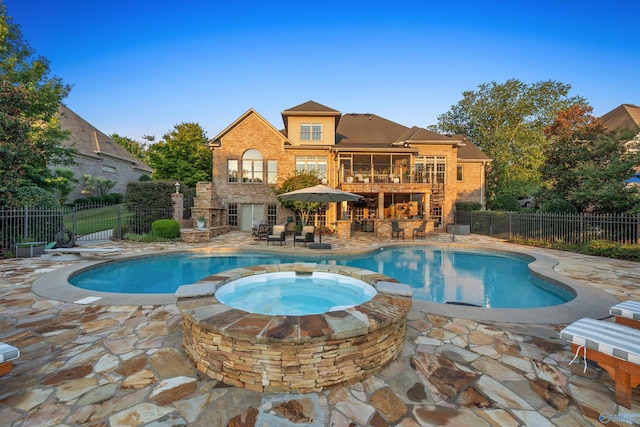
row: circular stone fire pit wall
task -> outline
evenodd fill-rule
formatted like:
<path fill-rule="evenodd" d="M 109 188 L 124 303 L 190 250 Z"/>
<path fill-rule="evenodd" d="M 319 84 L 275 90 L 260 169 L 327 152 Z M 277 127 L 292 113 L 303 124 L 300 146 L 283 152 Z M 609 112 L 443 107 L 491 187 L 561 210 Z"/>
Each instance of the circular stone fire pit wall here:
<path fill-rule="evenodd" d="M 355 383 L 378 372 L 400 354 L 404 342 L 406 317 L 411 305 L 411 288 L 375 272 L 351 267 L 321 264 L 295 263 L 267 265 L 231 270 L 206 278 L 195 284 L 182 286 L 176 293 L 183 322 L 183 338 L 185 350 L 198 369 L 211 378 L 231 385 L 261 392 L 316 392 L 334 386 Z M 215 298 L 215 291 L 224 284 L 246 276 L 281 271 L 312 272 L 320 271 L 345 275 L 359 279 L 375 287 L 378 292 L 371 300 L 351 308 L 316 315 L 294 316 L 253 314 L 224 305 Z"/>

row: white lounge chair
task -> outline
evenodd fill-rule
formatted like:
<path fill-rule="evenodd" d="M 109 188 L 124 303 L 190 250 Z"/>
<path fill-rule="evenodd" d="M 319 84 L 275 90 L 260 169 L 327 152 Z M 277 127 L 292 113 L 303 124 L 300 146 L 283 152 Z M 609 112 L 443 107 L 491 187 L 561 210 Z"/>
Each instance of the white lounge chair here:
<path fill-rule="evenodd" d="M 19 349 L 15 347 L 5 343 L 0 342 L 0 377 L 10 372 L 12 368 L 13 364 L 13 360 L 17 359 L 20 355 Z"/>
<path fill-rule="evenodd" d="M 571 362 L 572 364 L 582 351 L 586 370 L 586 359 L 595 361 L 606 371 L 615 383 L 615 402 L 630 409 L 632 400 L 632 389 L 640 385 L 640 330 L 635 329 L 615 323 L 587 318 L 583 318 L 560 330 L 560 337 L 570 342 L 575 356 Z"/>
<path fill-rule="evenodd" d="M 640 302 L 636 301 L 626 301 L 615 305 L 610 309 L 610 314 L 614 315 L 616 323 L 632 327 L 640 330 Z"/>

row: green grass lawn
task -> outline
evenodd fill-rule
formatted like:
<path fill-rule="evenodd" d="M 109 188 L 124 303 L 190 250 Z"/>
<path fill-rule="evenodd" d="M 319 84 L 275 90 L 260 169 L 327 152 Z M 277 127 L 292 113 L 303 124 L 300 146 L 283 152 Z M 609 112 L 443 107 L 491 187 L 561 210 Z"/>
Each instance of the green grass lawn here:
<path fill-rule="evenodd" d="M 126 209 L 123 209 L 123 204 L 95 208 L 82 210 L 75 212 L 76 226 L 76 235 L 80 236 L 114 228 L 118 223 L 118 214 L 120 211 L 122 216 L 121 221 L 124 221 L 128 213 Z M 73 226 L 74 214 L 69 213 L 64 216 L 64 224 L 66 228 L 72 230 Z"/>

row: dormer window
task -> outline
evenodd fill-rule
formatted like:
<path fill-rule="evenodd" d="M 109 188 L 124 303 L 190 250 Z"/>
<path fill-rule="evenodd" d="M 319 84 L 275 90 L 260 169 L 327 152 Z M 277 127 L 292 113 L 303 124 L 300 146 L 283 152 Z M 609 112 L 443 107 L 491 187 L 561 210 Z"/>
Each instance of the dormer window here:
<path fill-rule="evenodd" d="M 315 124 L 304 123 L 300 125 L 300 141 L 322 141 L 322 124 Z"/>

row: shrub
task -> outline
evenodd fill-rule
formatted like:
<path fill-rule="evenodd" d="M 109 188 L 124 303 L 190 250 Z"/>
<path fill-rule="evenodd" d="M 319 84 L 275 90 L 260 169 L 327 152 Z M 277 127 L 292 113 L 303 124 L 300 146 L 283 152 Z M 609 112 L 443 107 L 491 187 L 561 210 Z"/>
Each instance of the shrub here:
<path fill-rule="evenodd" d="M 521 207 L 517 199 L 511 194 L 502 193 L 496 195 L 494 199 L 492 200 L 490 205 L 492 210 L 498 210 L 503 211 L 516 212 L 521 211 Z"/>
<path fill-rule="evenodd" d="M 593 240 L 588 242 L 582 247 L 581 252 L 590 255 L 592 255 L 613 258 L 617 258 L 618 253 L 620 249 L 620 245 L 616 243 L 610 241 L 604 240 Z"/>
<path fill-rule="evenodd" d="M 120 193 L 110 193 L 109 195 L 115 198 L 114 203 L 115 204 L 123 203 L 122 202 L 124 198 L 124 195 Z"/>
<path fill-rule="evenodd" d="M 103 201 L 107 204 L 112 205 L 116 203 L 116 199 L 113 195 L 109 194 L 107 194 L 102 196 Z"/>
<path fill-rule="evenodd" d="M 455 206 L 457 211 L 477 211 L 482 209 L 482 207 L 481 203 L 475 202 L 456 202 Z"/>
<path fill-rule="evenodd" d="M 563 199 L 555 198 L 546 201 L 541 204 L 539 208 L 539 212 L 550 213 L 576 213 L 576 208 L 567 201 Z"/>
<path fill-rule="evenodd" d="M 173 209 L 171 195 L 176 190 L 172 182 L 166 180 L 164 181 L 132 182 L 127 184 L 126 194 L 124 200 L 128 210 L 133 213 L 128 219 L 132 233 L 142 234 L 150 232 L 153 221 L 160 219 L 171 218 Z"/>
<path fill-rule="evenodd" d="M 6 236 L 16 235 L 20 241 L 44 241 L 49 242 L 54 240 L 56 233 L 64 227 L 63 214 L 59 202 L 53 194 L 41 188 L 29 186 L 16 189 L 13 197 L 17 207 L 26 207 L 44 210 L 42 214 L 36 217 L 30 216 L 28 220 L 24 217 L 20 217 L 8 218 L 0 224 L 0 230 L 4 231 Z"/>
<path fill-rule="evenodd" d="M 39 187 L 31 186 L 26 187 L 18 187 L 14 193 L 15 206 L 20 207 L 29 206 L 27 207 L 50 208 L 57 208 L 61 206 L 53 194 Z"/>
<path fill-rule="evenodd" d="M 160 219 L 162 220 L 157 220 L 152 223 L 152 233 L 153 235 L 161 238 L 172 239 L 178 238 L 179 236 L 180 225 L 177 221 L 170 219 Z"/>

